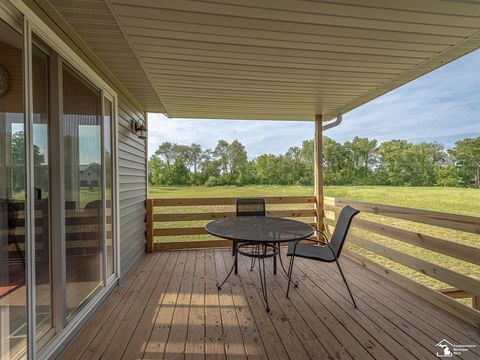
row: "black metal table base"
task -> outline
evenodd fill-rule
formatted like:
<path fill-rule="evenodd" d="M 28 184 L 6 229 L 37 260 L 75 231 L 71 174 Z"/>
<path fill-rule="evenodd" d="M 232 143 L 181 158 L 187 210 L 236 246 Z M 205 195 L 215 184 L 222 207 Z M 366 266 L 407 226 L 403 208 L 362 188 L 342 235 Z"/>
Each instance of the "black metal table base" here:
<path fill-rule="evenodd" d="M 252 258 L 250 269 L 252 271 L 256 262 L 258 265 L 262 297 L 266 307 L 266 311 L 270 313 L 270 309 L 268 301 L 268 292 L 266 279 L 265 260 L 267 258 L 273 257 L 274 262 L 276 262 L 276 257 L 278 254 L 282 269 L 287 277 L 287 282 L 289 278 L 288 272 L 284 266 L 279 246 L 272 244 L 247 244 L 253 247 L 253 251 L 249 252 L 243 251 L 238 249 L 235 251 L 233 264 L 224 280 L 220 283 L 217 282 L 217 289 L 220 291 L 235 269 L 235 274 L 237 274 L 238 258 L 238 253 Z M 289 280 L 294 287 L 298 287 L 298 281 Z M 274 266 L 274 273 L 276 276 L 276 266 Z M 269 247 L 272 251 L 268 251 Z M 258 262 L 254 261 L 258 259 Z"/>

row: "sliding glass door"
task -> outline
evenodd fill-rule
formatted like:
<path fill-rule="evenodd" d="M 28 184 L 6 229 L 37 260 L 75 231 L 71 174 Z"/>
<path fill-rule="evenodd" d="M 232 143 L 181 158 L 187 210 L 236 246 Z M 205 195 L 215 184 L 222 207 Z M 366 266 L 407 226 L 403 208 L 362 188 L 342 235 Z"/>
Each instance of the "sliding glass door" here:
<path fill-rule="evenodd" d="M 33 111 L 33 132 L 32 136 L 33 148 L 33 168 L 35 212 L 34 216 L 35 234 L 35 290 L 36 330 L 37 340 L 41 338 L 48 333 L 52 336 L 52 299 L 51 248 L 50 225 L 50 193 L 49 142 L 50 132 L 49 126 L 50 122 L 49 105 L 49 49 L 39 38 L 34 37 L 32 47 L 32 89 Z"/>
<path fill-rule="evenodd" d="M 92 308 L 92 304 L 106 294 L 107 288 L 115 284 L 117 271 L 116 219 L 115 142 L 115 97 L 107 87 L 88 71 L 79 71 L 79 64 L 62 56 L 48 41 L 48 37 L 32 30 L 27 22 L 16 21 L 2 13 L 0 7 L 0 359 L 24 358 L 27 353 L 32 358 L 52 345 L 51 340 L 66 335 Z M 12 17 L 20 20 L 19 13 Z"/>
<path fill-rule="evenodd" d="M 104 101 L 103 126 L 104 160 L 105 168 L 104 176 L 105 196 L 105 232 L 106 270 L 106 277 L 109 277 L 114 274 L 114 224 L 113 220 L 114 212 L 114 200 L 113 196 L 114 186 L 113 181 L 114 177 L 113 160 L 113 135 L 112 130 L 113 126 L 112 122 L 114 113 L 113 104 L 113 99 L 104 93 L 103 103 Z"/>
<path fill-rule="evenodd" d="M 102 154 L 102 128 L 101 93 L 67 65 L 64 64 L 62 73 L 63 79 L 63 113 L 64 135 L 65 221 L 66 297 L 67 314 L 69 318 L 103 283 L 103 251 L 104 247 L 103 220 L 103 201 L 104 197 L 103 180 L 104 165 Z"/>
<path fill-rule="evenodd" d="M 25 157 L 24 106 L 22 57 L 23 53 L 23 36 L 0 19 L 0 242 L 0 359 L 14 358 L 25 351 L 27 341 L 27 328 L 26 254 L 25 249 L 26 242 L 25 229 Z"/>

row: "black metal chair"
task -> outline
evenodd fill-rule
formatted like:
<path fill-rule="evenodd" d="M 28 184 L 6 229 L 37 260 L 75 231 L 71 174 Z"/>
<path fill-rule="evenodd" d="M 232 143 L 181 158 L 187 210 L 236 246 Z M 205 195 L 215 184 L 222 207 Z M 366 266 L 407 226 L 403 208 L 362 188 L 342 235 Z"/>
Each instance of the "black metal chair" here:
<path fill-rule="evenodd" d="M 299 241 L 290 243 L 287 252 L 287 256 L 290 256 L 290 261 L 288 271 L 288 276 L 289 280 L 287 288 L 287 297 L 288 297 L 295 256 L 325 262 L 336 262 L 337 266 L 356 309 L 357 307 L 351 291 L 338 261 L 352 221 L 359 211 L 350 206 L 346 205 L 341 211 L 333 233 L 330 242 L 328 240 L 325 234 L 321 232 L 318 233 L 324 237 L 325 241 L 317 240 L 308 240 L 319 244 L 323 246 L 315 246 L 311 244 L 306 244 Z"/>
<path fill-rule="evenodd" d="M 262 198 L 238 198 L 236 201 L 236 216 L 266 216 L 266 209 L 265 200 Z M 236 255 L 238 250 L 238 241 L 234 241 L 232 248 L 232 256 L 235 256 L 235 261 L 237 261 Z M 256 250 L 257 255 L 259 251 L 258 245 L 251 245 L 251 251 L 253 254 Z M 255 257 L 251 256 L 251 270 L 253 269 L 255 262 Z M 273 259 L 274 263 L 274 273 L 276 273 L 276 255 Z M 235 268 L 235 274 L 237 274 L 237 265 Z"/>

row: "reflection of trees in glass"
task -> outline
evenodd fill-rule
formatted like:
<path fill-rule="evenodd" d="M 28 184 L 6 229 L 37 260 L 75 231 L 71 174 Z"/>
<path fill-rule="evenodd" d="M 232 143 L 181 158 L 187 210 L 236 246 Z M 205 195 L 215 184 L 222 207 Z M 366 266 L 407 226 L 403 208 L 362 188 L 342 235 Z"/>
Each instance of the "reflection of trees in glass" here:
<path fill-rule="evenodd" d="M 19 192 L 23 191 L 25 184 L 25 173 L 24 169 L 25 161 L 25 138 L 24 131 L 18 131 L 13 133 L 11 139 L 11 176 L 12 188 L 14 192 Z M 37 145 L 33 145 L 35 172 L 35 186 L 42 189 L 44 191 L 48 191 L 48 168 L 40 166 L 46 164 L 46 159 L 45 154 L 41 153 L 40 149 Z"/>
<path fill-rule="evenodd" d="M 24 141 L 25 137 L 23 131 L 19 131 L 12 134 L 11 149 L 11 157 L 12 165 L 25 165 L 25 143 Z M 36 145 L 33 146 L 34 154 L 34 165 L 40 165 L 45 164 L 45 155 L 41 153 L 40 148 Z"/>

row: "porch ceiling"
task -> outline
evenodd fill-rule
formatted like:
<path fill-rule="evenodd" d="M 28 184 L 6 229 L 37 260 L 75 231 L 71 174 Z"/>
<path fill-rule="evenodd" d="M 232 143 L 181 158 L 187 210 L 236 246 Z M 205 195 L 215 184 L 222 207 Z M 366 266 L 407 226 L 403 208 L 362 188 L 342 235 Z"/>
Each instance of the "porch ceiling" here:
<path fill-rule="evenodd" d="M 133 93 L 154 87 L 169 117 L 312 120 L 318 112 L 327 120 L 361 105 L 397 87 L 480 47 L 480 5 L 469 2 L 441 0 L 361 0 L 315 1 L 280 0 L 217 0 L 213 1 L 185 0 L 106 0 L 110 13 L 123 34 L 122 40 L 108 31 L 85 29 L 81 34 Z M 63 4 L 62 14 L 70 23 L 75 22 L 75 14 L 67 10 L 80 0 L 51 0 Z M 134 53 L 129 62 L 118 68 L 113 67 L 125 53 Z M 129 63 L 143 68 L 146 76 L 129 71 Z M 102 22 L 106 15 L 90 13 L 92 22 Z M 159 110 L 145 102 L 146 111 Z M 95 4 L 99 1 L 91 0 L 82 4 Z"/>

